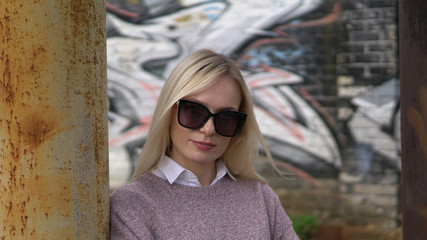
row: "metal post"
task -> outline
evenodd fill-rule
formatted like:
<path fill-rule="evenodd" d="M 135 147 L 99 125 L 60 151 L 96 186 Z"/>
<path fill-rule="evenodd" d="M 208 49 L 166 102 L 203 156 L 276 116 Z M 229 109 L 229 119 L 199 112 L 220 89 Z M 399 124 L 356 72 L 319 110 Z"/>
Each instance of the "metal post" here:
<path fill-rule="evenodd" d="M 427 239 L 427 129 L 427 22 L 425 15 L 427 12 L 427 2 L 424 0 L 401 0 L 399 3 L 399 42 L 401 91 L 401 125 L 402 147 L 402 201 L 403 239 L 408 240 L 422 240 Z"/>
<path fill-rule="evenodd" d="M 24 1 L 0 0 L 0 239 L 108 239 L 109 211 L 107 112 L 106 81 L 105 6 L 103 0 L 70 0 L 52 1 L 46 0 Z"/>

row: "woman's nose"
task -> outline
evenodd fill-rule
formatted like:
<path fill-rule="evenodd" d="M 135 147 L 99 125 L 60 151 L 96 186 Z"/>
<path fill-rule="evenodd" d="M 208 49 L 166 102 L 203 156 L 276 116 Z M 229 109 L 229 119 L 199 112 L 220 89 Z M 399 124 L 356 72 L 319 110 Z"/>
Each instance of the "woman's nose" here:
<path fill-rule="evenodd" d="M 208 136 L 212 135 L 216 133 L 215 131 L 214 120 L 213 122 L 213 117 L 209 118 L 208 120 L 200 130 L 201 132 Z"/>

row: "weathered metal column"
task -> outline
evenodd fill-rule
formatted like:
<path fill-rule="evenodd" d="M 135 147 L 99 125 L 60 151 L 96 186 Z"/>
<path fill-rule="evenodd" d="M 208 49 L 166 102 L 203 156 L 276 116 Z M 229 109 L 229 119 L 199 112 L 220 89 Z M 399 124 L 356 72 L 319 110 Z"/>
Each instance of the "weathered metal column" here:
<path fill-rule="evenodd" d="M 427 12 L 427 2 L 424 0 L 399 0 L 399 39 L 401 94 L 401 126 L 402 148 L 402 204 L 403 226 L 403 239 L 408 240 L 422 240 L 427 239 L 427 20 L 425 16 Z"/>
<path fill-rule="evenodd" d="M 26 1 L 0 0 L 0 7 L 0 239 L 108 239 L 109 211 L 107 112 L 106 81 L 105 6 L 104 0 L 64 0 L 58 1 L 42 0 Z"/>

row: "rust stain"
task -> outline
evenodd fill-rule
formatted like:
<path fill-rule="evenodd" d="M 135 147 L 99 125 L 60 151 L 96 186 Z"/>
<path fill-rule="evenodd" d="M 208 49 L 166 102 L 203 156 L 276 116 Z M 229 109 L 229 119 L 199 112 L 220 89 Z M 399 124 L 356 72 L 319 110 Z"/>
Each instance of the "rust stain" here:
<path fill-rule="evenodd" d="M 56 111 L 50 110 L 50 106 L 46 106 L 40 110 L 40 108 L 30 111 L 26 114 L 25 114 L 20 122 L 17 122 L 18 126 L 18 137 L 20 138 L 24 145 L 28 146 L 28 151 L 32 151 L 38 147 L 46 141 L 50 139 L 57 134 L 66 129 L 59 126 L 61 120 L 57 118 L 59 115 Z"/>

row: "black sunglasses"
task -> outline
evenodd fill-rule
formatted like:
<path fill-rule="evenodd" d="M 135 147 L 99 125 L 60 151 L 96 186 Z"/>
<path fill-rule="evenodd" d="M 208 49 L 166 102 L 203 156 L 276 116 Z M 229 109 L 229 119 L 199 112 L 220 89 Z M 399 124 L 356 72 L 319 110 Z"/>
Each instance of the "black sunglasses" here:
<path fill-rule="evenodd" d="M 210 117 L 213 117 L 215 129 L 217 133 L 223 136 L 228 137 L 232 137 L 238 134 L 241 129 L 242 129 L 246 119 L 247 115 L 243 113 L 235 111 L 221 111 L 214 114 L 210 112 L 208 108 L 201 104 L 194 102 L 182 99 L 178 101 L 178 121 L 180 125 L 186 128 L 193 129 L 197 129 L 203 127 Z"/>

